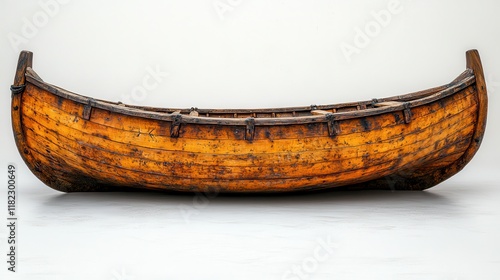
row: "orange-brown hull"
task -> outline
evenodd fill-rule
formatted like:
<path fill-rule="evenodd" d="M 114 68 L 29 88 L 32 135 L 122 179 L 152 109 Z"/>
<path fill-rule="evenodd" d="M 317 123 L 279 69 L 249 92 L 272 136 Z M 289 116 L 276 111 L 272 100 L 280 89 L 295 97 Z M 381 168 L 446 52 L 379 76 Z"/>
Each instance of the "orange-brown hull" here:
<path fill-rule="evenodd" d="M 486 119 L 487 97 L 481 65 L 477 51 L 468 51 L 468 69 L 453 82 L 445 86 L 397 97 L 355 103 L 294 108 L 243 110 L 217 110 L 144 108 L 97 100 L 75 94 L 43 82 L 31 68 L 32 53 L 21 53 L 13 89 L 12 106 L 12 120 L 17 146 L 26 163 L 37 177 L 50 187 L 64 192 L 85 191 L 109 191 L 133 188 L 187 192 L 210 191 L 233 193 L 306 191 L 331 188 L 352 189 L 410 189 L 421 190 L 434 186 L 461 170 L 477 150 L 483 136 Z"/>

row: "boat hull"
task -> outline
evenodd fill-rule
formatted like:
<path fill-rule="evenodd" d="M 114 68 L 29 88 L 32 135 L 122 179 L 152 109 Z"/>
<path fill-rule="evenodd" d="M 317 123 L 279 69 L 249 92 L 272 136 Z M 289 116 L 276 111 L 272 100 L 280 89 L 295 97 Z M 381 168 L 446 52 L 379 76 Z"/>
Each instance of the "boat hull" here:
<path fill-rule="evenodd" d="M 452 84 L 432 90 L 408 95 L 399 102 L 397 97 L 385 102 L 359 102 L 355 111 L 351 110 L 352 104 L 318 110 L 312 107 L 304 117 L 288 117 L 288 114 L 301 114 L 302 110 L 269 110 L 211 111 L 204 116 L 188 116 L 178 112 L 162 112 L 113 103 L 107 103 L 80 96 L 43 82 L 31 68 L 31 53 L 25 51 L 21 54 L 14 86 L 24 86 L 23 91 L 12 95 L 12 120 L 17 146 L 26 163 L 38 178 L 52 188 L 65 192 L 140 189 L 187 192 L 248 193 L 267 193 L 320 190 L 325 189 L 355 189 L 422 190 L 433 186 L 454 175 L 468 163 L 479 147 L 485 129 L 487 99 L 481 64 L 476 50 L 467 53 L 468 70 Z M 196 110 L 196 114 L 203 114 L 203 110 Z"/>

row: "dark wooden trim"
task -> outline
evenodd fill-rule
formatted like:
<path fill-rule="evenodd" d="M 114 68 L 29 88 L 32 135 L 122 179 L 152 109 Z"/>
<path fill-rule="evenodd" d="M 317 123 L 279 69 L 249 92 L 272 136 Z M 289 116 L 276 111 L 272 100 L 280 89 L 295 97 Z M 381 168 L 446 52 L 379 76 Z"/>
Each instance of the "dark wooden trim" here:
<path fill-rule="evenodd" d="M 33 53 L 28 51 L 22 51 L 20 54 L 18 61 L 16 72 L 13 85 L 18 86 L 25 85 L 25 74 L 29 66 L 31 68 L 33 64 Z"/>

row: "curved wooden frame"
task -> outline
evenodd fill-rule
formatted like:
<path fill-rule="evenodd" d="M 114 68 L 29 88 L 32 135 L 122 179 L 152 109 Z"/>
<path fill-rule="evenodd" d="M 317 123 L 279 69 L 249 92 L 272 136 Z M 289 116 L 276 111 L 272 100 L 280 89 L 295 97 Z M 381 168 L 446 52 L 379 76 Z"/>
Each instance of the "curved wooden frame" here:
<path fill-rule="evenodd" d="M 427 90 L 394 97 L 350 103 L 301 107 L 258 109 L 169 109 L 135 106 L 95 99 L 73 93 L 43 81 L 32 68 L 33 54 L 26 51 L 21 52 L 12 90 L 12 123 L 17 146 L 23 158 L 34 174 L 47 185 L 61 191 L 103 191 L 139 188 L 188 192 L 215 188 L 220 192 L 276 192 L 310 190 L 330 188 L 347 189 L 390 189 L 421 190 L 434 186 L 459 172 L 473 157 L 480 145 L 485 129 L 487 110 L 487 95 L 483 71 L 478 52 L 473 50 L 467 52 L 467 70 L 449 84 Z M 210 146 L 200 148 L 204 154 L 210 154 L 214 157 L 224 156 L 239 168 L 218 160 L 198 168 L 196 172 L 209 171 L 202 181 L 191 179 L 187 165 L 198 163 L 185 160 L 179 163 L 173 155 L 191 156 L 197 152 L 186 150 L 164 150 L 157 148 L 158 156 L 144 159 L 143 166 L 152 166 L 157 158 L 169 159 L 163 162 L 163 166 L 179 164 L 179 169 L 156 168 L 155 174 L 134 164 L 141 159 L 128 160 L 121 155 L 119 165 L 113 166 L 113 160 L 110 156 L 106 162 L 92 164 L 93 171 L 85 172 L 85 166 L 64 162 L 65 153 L 75 153 L 74 162 L 85 162 L 85 156 L 74 147 L 86 147 L 83 138 L 78 145 L 65 144 L 73 149 L 57 146 L 57 138 L 67 132 L 55 127 L 61 123 L 44 122 L 47 132 L 43 135 L 33 127 L 35 111 L 26 106 L 26 102 L 42 112 L 56 110 L 92 126 L 95 113 L 109 113 L 111 118 L 122 118 L 143 123 L 152 122 L 148 127 L 164 131 L 161 136 L 165 144 L 172 145 L 196 128 L 198 132 L 192 132 L 192 141 L 182 143 L 192 145 L 198 140 L 194 135 L 203 135 L 218 142 L 218 134 L 230 135 L 223 150 Z M 426 137 L 429 129 L 418 124 L 415 131 L 406 129 L 413 120 L 414 112 L 425 110 L 433 111 L 438 103 L 442 110 L 436 114 L 445 114 L 448 108 L 443 104 L 447 102 L 454 106 L 467 102 L 457 116 L 457 128 L 461 122 L 473 122 L 470 132 L 455 136 L 455 131 L 443 132 L 439 140 L 426 142 L 420 147 L 412 142 L 418 151 L 443 144 L 439 151 L 447 148 L 455 154 L 445 154 L 431 160 L 431 153 L 427 152 L 420 157 L 418 164 L 398 163 L 402 159 L 395 157 L 391 163 L 392 173 L 381 167 L 379 177 L 375 176 L 377 165 L 372 163 L 378 159 L 372 154 L 352 158 L 359 161 L 369 158 L 356 169 L 349 163 L 341 163 L 339 174 L 353 172 L 352 178 L 338 180 L 329 173 L 330 179 L 311 183 L 304 179 L 319 176 L 324 172 L 337 172 L 323 162 L 311 160 L 290 160 L 277 171 L 262 171 L 270 174 L 268 178 L 255 176 L 255 171 L 267 168 L 282 157 L 299 156 L 303 152 L 316 156 L 338 156 L 330 151 L 318 152 L 326 146 L 339 150 L 338 155 L 344 156 L 349 146 L 339 144 L 337 138 L 345 136 L 345 127 L 371 136 L 360 147 L 377 144 L 387 151 L 389 146 L 382 146 L 384 136 L 389 129 L 401 130 L 401 136 L 413 135 L 421 129 Z M 122 163 L 132 163 L 125 180 L 121 178 L 96 178 L 91 174 L 105 169 L 109 171 L 124 167 Z M 289 154 L 266 152 L 266 145 L 272 148 L 274 139 L 271 135 L 271 130 L 278 131 L 276 140 L 292 139 Z M 147 145 L 161 148 L 150 132 L 151 142 L 118 142 L 133 153 L 134 149 L 151 153 L 152 149 Z M 385 121 L 388 116 L 393 116 L 395 125 L 373 129 L 374 124 Z M 100 147 L 89 146 L 96 157 L 115 152 L 111 149 L 105 151 Z M 117 134 L 105 135 L 84 130 L 85 134 L 106 141 Z M 302 144 L 300 139 L 305 133 L 311 137 L 305 140 L 322 142 L 316 146 Z M 156 180 L 137 182 L 138 175 L 144 173 Z M 231 153 L 230 149 L 238 140 L 242 147 L 238 153 Z M 458 95 L 469 96 L 458 103 L 453 101 Z M 44 104 L 34 94 L 42 94 L 47 99 Z M 169 176 L 178 176 L 183 169 L 180 179 L 169 181 Z M 460 141 L 446 143 L 451 135 Z M 373 170 L 367 173 L 354 171 L 363 168 Z M 211 134 L 199 132 L 210 126 Z M 107 129 L 99 119 L 97 128 Z M 69 123 L 64 123 L 66 131 L 73 129 Z M 257 145 L 261 150 L 259 154 L 253 151 Z M 57 155 L 50 155 L 51 149 L 57 150 Z M 63 109 L 70 107 L 77 111 L 70 112 Z M 440 120 L 446 122 L 448 117 L 443 115 Z M 420 117 L 417 121 L 424 123 L 425 117 Z M 249 160 L 261 163 L 249 165 Z M 452 147 L 459 142 L 461 149 Z M 308 167 L 317 171 L 308 173 Z M 303 170 L 294 165 L 304 165 Z M 34 138 L 45 144 L 37 144 Z M 41 150 L 45 150 L 49 155 L 44 155 Z M 326 135 L 332 140 L 324 140 Z M 50 104 L 49 99 L 57 103 Z M 26 126 L 23 121 L 32 124 Z"/>

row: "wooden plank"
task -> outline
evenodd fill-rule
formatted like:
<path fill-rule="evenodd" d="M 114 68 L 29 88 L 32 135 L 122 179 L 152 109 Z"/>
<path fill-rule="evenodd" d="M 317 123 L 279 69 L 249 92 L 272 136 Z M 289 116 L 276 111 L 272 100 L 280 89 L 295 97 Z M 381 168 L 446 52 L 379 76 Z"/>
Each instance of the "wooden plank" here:
<path fill-rule="evenodd" d="M 148 131 L 152 129 L 147 127 L 136 132 L 117 131 L 108 127 L 101 127 L 91 122 L 76 122 L 64 123 L 60 121 L 61 112 L 53 108 L 48 109 L 51 116 L 40 116 L 38 112 L 47 111 L 47 109 L 35 108 L 30 109 L 29 100 L 26 101 L 26 110 L 31 110 L 32 114 L 37 114 L 37 120 L 47 127 L 51 127 L 55 121 L 60 126 L 65 126 L 64 130 L 70 129 L 68 133 L 60 132 L 64 134 L 75 135 L 75 141 L 79 140 L 92 141 L 94 137 L 98 141 L 110 140 L 114 144 L 118 143 L 131 144 L 138 147 L 144 147 L 163 151 L 167 150 L 197 153 L 227 154 L 230 149 L 231 154 L 246 154 L 250 152 L 254 154 L 267 153 L 292 152 L 296 153 L 315 150 L 350 147 L 355 149 L 368 143 L 378 143 L 404 137 L 408 138 L 414 135 L 420 135 L 422 130 L 429 126 L 435 125 L 441 121 L 435 117 L 422 119 L 422 123 L 410 125 L 400 125 L 400 127 L 385 131 L 375 132 L 370 131 L 351 135 L 347 137 L 339 136 L 334 142 L 330 138 L 306 139 L 286 139 L 276 140 L 272 143 L 265 141 L 256 141 L 250 145 L 237 140 L 206 140 L 172 139 L 168 137 L 156 135 L 152 138 Z M 459 105 L 449 110 L 455 110 L 459 111 Z M 468 109 L 473 112 L 474 108 Z M 462 104 L 461 106 L 471 106 Z M 447 113 L 452 116 L 451 112 Z"/>
<path fill-rule="evenodd" d="M 263 166 L 300 165 L 305 162 L 311 163 L 322 162 L 330 163 L 341 160 L 348 161 L 354 160 L 365 155 L 376 154 L 382 154 L 385 152 L 401 152 L 407 149 L 411 154 L 416 148 L 414 147 L 408 148 L 406 147 L 422 140 L 418 138 L 413 138 L 413 143 L 411 138 L 398 138 L 390 142 L 389 141 L 367 144 L 361 147 L 339 147 L 323 150 L 325 149 L 312 150 L 304 152 L 289 152 L 270 154 L 246 154 L 236 155 L 230 154 L 218 155 L 212 154 L 190 153 L 182 151 L 159 151 L 155 149 L 151 149 L 114 142 L 106 139 L 101 139 L 91 136 L 86 136 L 80 132 L 71 130 L 66 133 L 59 133 L 40 125 L 35 127 L 29 127 L 29 129 L 35 129 L 39 135 L 46 135 L 54 143 L 66 143 L 67 146 L 79 150 L 86 147 L 91 149 L 95 149 L 112 152 L 112 156 L 122 156 L 138 159 L 146 159 L 155 161 L 159 163 L 176 161 L 185 164 L 195 164 L 237 166 Z M 31 120 L 26 124 L 38 125 L 42 118 L 32 119 L 26 118 L 26 120 Z M 453 127 L 460 126 L 460 122 L 450 123 L 446 122 L 442 125 Z M 433 128 L 428 134 L 441 132 L 442 127 Z"/>
<path fill-rule="evenodd" d="M 335 173 L 341 173 L 383 164 L 389 162 L 395 162 L 408 157 L 414 157 L 422 153 L 435 153 L 453 143 L 465 141 L 467 145 L 462 147 L 465 149 L 470 141 L 473 126 L 469 125 L 463 132 L 457 132 L 453 135 L 445 136 L 441 139 L 432 140 L 428 138 L 397 150 L 379 153 L 365 153 L 356 158 L 345 160 L 313 163 L 304 159 L 298 164 L 287 165 L 249 166 L 228 166 L 226 162 L 219 165 L 210 164 L 206 165 L 199 164 L 197 158 L 193 157 L 187 162 L 171 157 L 166 161 L 160 162 L 155 158 L 136 158 L 120 155 L 103 150 L 89 148 L 63 137 L 58 137 L 57 141 L 51 142 L 49 136 L 39 129 L 34 131 L 27 130 L 27 137 L 33 141 L 33 148 L 42 153 L 46 151 L 60 159 L 68 160 L 72 159 L 77 162 L 86 161 L 85 167 L 91 161 L 95 161 L 96 168 L 103 164 L 122 167 L 126 169 L 177 177 L 209 179 L 216 173 L 219 179 L 235 179 L 248 177 L 265 179 L 280 178 L 303 177 L 306 173 L 312 176 L 317 176 Z"/>
<path fill-rule="evenodd" d="M 144 118 L 173 121 L 173 114 L 163 114 L 130 107 L 117 106 L 117 104 L 104 101 L 97 100 L 95 106 L 99 108 L 130 116 L 135 116 Z M 474 77 L 467 77 L 465 80 L 451 84 L 444 90 L 432 95 L 425 97 L 415 96 L 410 107 L 425 105 L 452 95 L 468 86 L 474 82 Z M 301 111 L 292 111 L 293 117 L 273 118 L 261 118 L 256 120 L 256 125 L 282 125 L 311 123 L 324 122 L 324 118 L 312 116 L 298 117 L 302 114 Z M 345 112 L 349 107 L 344 106 L 336 116 L 336 120 L 343 120 L 378 115 L 400 109 L 396 107 L 386 107 L 373 109 L 369 110 Z M 43 82 L 28 77 L 30 82 L 60 97 L 67 98 L 83 104 L 87 104 L 89 98 L 78 95 L 72 93 Z M 226 125 L 245 125 L 244 120 L 239 118 L 200 118 L 187 116 L 184 120 L 185 123 L 213 124 Z M 352 107 L 355 111 L 356 106 L 363 102 L 358 102 Z M 324 106 L 318 106 L 318 109 L 325 109 Z M 402 100 L 400 95 L 396 99 Z M 370 100 L 367 104 L 371 104 Z"/>
<path fill-rule="evenodd" d="M 85 169 L 91 176 L 98 177 L 104 181 L 112 178 L 114 184 L 120 184 L 132 186 L 139 185 L 151 188 L 161 189 L 165 188 L 182 191 L 193 191 L 202 190 L 207 188 L 215 188 L 222 192 L 242 191 L 241 192 L 283 191 L 298 190 L 314 186 L 333 187 L 340 186 L 377 178 L 392 173 L 394 168 L 406 167 L 410 163 L 420 163 L 425 162 L 439 154 L 431 153 L 420 158 L 414 157 L 409 161 L 405 160 L 390 164 L 385 164 L 374 167 L 347 172 L 341 174 L 310 177 L 305 177 L 286 179 L 271 179 L 267 180 L 255 179 L 222 179 L 210 180 L 195 178 L 177 178 L 172 176 L 168 176 L 139 172 L 129 172 L 118 166 L 99 165 L 99 169 L 95 169 L 87 160 Z M 39 159 L 43 164 L 51 166 L 54 163 L 49 159 L 45 158 L 42 153 L 38 153 L 41 157 Z M 76 162 L 68 161 L 67 163 L 71 165 L 75 168 L 82 168 L 82 162 Z M 113 176 L 116 174 L 122 174 L 122 176 Z"/>

